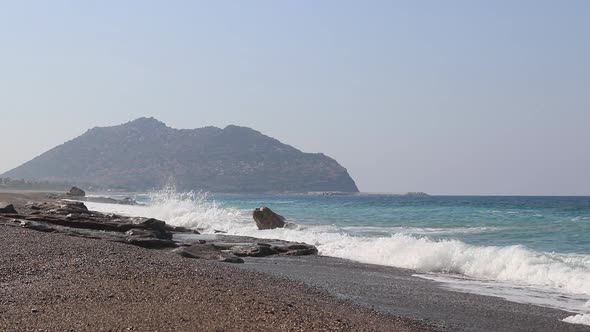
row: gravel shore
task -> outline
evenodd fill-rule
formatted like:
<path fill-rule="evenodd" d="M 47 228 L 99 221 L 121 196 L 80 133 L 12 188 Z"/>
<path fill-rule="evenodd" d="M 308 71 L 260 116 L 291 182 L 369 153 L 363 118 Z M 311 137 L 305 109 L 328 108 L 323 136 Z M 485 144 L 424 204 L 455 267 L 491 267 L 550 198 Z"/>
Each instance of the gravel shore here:
<path fill-rule="evenodd" d="M 61 234 L 39 232 L 12 226 L 0 226 L 0 330 L 6 331 L 262 331 L 342 330 L 349 331 L 418 331 L 433 330 L 418 322 L 372 311 L 340 301 L 324 292 L 293 281 L 241 269 L 222 263 L 183 258 L 165 251 L 151 250 L 120 243 L 74 237 Z"/>

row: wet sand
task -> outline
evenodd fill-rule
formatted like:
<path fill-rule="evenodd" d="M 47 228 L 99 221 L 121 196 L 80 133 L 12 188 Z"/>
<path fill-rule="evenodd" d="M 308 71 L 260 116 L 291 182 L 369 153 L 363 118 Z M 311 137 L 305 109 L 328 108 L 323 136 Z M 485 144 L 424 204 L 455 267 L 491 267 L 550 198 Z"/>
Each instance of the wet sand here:
<path fill-rule="evenodd" d="M 501 298 L 460 292 L 444 288 L 443 284 L 413 276 L 414 271 L 383 266 L 364 264 L 336 258 L 317 256 L 304 258 L 290 257 L 275 257 L 264 259 L 254 258 L 239 266 L 243 269 L 262 272 L 281 277 L 285 277 L 324 290 L 337 297 L 351 301 L 356 304 L 383 312 L 423 321 L 433 326 L 452 331 L 590 331 L 590 326 L 577 325 L 561 322 L 562 319 L 573 314 L 564 311 L 527 304 L 523 304 L 507 301 Z"/>

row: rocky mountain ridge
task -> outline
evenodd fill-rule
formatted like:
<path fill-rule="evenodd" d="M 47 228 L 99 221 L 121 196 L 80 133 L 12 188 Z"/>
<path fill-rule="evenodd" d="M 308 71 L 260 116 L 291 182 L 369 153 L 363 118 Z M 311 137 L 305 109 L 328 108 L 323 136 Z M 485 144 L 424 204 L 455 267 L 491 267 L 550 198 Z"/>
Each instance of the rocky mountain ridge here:
<path fill-rule="evenodd" d="M 156 189 L 172 183 L 180 190 L 195 190 L 242 193 L 329 191 L 358 192 L 358 188 L 344 167 L 333 159 L 320 153 L 306 153 L 250 128 L 230 125 L 224 128 L 208 127 L 193 129 L 174 129 L 153 118 L 141 118 L 121 125 L 108 127 L 95 127 L 84 134 L 50 150 L 22 165 L 1 175 L 5 177 L 64 182 L 94 184 L 103 188 L 108 187 L 136 191 Z"/>

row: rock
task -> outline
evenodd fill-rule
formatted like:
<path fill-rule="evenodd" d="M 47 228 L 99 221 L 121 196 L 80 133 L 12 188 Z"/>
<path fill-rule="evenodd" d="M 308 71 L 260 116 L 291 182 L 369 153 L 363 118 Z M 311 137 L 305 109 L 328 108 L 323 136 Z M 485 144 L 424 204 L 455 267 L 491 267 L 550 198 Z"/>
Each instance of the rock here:
<path fill-rule="evenodd" d="M 129 205 L 137 205 L 137 201 L 130 197 L 124 197 L 120 202 L 120 204 Z"/>
<path fill-rule="evenodd" d="M 173 234 L 169 232 L 158 230 L 144 229 L 135 228 L 128 230 L 124 235 L 131 236 L 150 238 L 154 238 L 161 239 L 172 240 Z"/>
<path fill-rule="evenodd" d="M 85 191 L 75 186 L 73 186 L 67 194 L 67 195 L 77 197 L 85 197 L 86 195 Z"/>
<path fill-rule="evenodd" d="M 45 232 L 53 232 L 56 230 L 55 229 L 48 226 L 47 224 L 38 222 L 30 221 L 21 221 L 21 227 L 26 228 L 38 231 Z"/>
<path fill-rule="evenodd" d="M 180 226 L 176 226 L 166 225 L 167 227 L 166 229 L 169 231 L 181 233 L 186 233 L 199 234 L 201 233 L 196 230 L 195 230 L 185 227 Z"/>
<path fill-rule="evenodd" d="M 287 251 L 282 254 L 286 255 L 297 256 L 314 255 L 318 254 L 318 249 L 314 246 L 309 245 L 305 244 L 305 245 L 288 246 Z"/>
<path fill-rule="evenodd" d="M 3 202 L 0 202 L 0 213 L 7 214 L 16 214 L 18 213 L 12 204 L 7 203 Z"/>
<path fill-rule="evenodd" d="M 219 248 L 214 245 L 204 243 L 206 244 L 195 244 L 191 246 L 187 247 L 183 247 L 176 250 L 174 252 L 184 257 L 191 258 L 211 260 L 215 260 L 223 262 L 234 263 L 244 263 L 243 259 L 240 258 L 230 253 L 222 252 Z"/>
<path fill-rule="evenodd" d="M 220 262 L 235 263 L 244 263 L 244 261 L 242 258 L 232 255 L 226 255 L 224 256 L 222 255 L 219 260 Z"/>
<path fill-rule="evenodd" d="M 218 248 L 211 244 L 206 243 L 202 244 L 198 243 L 200 244 L 196 244 L 186 247 L 180 248 L 174 251 L 176 253 L 184 257 L 202 259 L 215 260 L 219 259 L 221 252 Z"/>
<path fill-rule="evenodd" d="M 160 239 L 171 239 L 173 227 L 166 225 L 164 221 L 159 220 L 152 218 L 135 218 L 127 217 L 111 214 L 104 214 L 97 212 L 89 211 L 83 202 L 59 201 L 53 202 L 32 202 L 26 206 L 35 212 L 22 217 L 22 219 L 47 223 L 66 227 L 105 231 L 124 232 L 134 229 L 141 229 L 155 231 L 150 236 Z"/>
<path fill-rule="evenodd" d="M 167 226 L 165 222 L 157 219 L 152 218 L 148 218 L 138 217 L 136 218 L 130 218 L 131 223 L 135 225 L 142 226 L 140 227 L 145 228 L 159 230 L 165 231 L 167 228 Z"/>
<path fill-rule="evenodd" d="M 172 248 L 179 247 L 174 241 L 166 239 L 162 239 L 150 237 L 136 236 L 130 236 L 126 238 L 126 243 L 142 247 L 151 249 Z"/>
<path fill-rule="evenodd" d="M 263 257 L 278 254 L 277 250 L 268 245 L 261 245 L 257 245 L 241 246 L 237 246 L 230 249 L 230 252 L 235 255 L 241 257 L 249 256 L 252 257 Z"/>
<path fill-rule="evenodd" d="M 62 201 L 56 201 L 54 202 L 29 202 L 26 206 L 32 210 L 36 210 L 40 211 L 45 214 L 55 214 L 67 216 L 69 214 L 88 214 L 89 212 L 86 206 L 82 202 Z"/>
<path fill-rule="evenodd" d="M 262 207 L 254 210 L 253 215 L 253 219 L 254 219 L 259 230 L 282 228 L 285 226 L 286 222 L 284 217 L 273 212 L 270 208 L 266 207 Z"/>

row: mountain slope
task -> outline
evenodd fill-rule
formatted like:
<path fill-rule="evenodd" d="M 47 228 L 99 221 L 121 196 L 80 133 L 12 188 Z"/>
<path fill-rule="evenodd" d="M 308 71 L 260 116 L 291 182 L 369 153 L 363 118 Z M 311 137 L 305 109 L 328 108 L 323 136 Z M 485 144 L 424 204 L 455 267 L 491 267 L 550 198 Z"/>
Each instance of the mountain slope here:
<path fill-rule="evenodd" d="M 346 170 L 334 160 L 322 154 L 305 153 L 249 128 L 234 126 L 224 128 L 208 127 L 196 129 L 173 129 L 152 118 L 141 118 L 122 125 L 107 127 L 97 127 L 74 139 L 52 149 L 1 176 L 6 177 L 41 180 L 64 181 L 95 184 L 102 187 L 121 188 L 131 190 L 145 190 L 160 188 L 171 181 L 181 190 L 203 190 L 217 192 L 287 192 L 332 191 L 357 192 L 358 188 Z"/>

